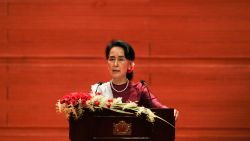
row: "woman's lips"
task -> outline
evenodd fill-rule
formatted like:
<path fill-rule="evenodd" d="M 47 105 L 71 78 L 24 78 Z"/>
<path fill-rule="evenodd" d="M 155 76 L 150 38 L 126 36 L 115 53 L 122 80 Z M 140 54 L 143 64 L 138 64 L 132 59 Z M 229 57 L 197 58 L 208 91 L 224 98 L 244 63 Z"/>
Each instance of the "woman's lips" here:
<path fill-rule="evenodd" d="M 120 72 L 120 70 L 111 70 L 114 72 Z"/>

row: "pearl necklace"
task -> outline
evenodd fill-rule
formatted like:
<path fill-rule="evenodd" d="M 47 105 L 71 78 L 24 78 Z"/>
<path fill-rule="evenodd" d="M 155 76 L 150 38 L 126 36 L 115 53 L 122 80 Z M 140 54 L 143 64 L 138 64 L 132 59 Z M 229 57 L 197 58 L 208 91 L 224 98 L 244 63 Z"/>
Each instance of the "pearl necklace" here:
<path fill-rule="evenodd" d="M 123 90 L 118 90 L 114 88 L 112 81 L 110 83 L 112 89 L 117 92 L 119 93 L 123 92 L 127 89 L 129 82 L 128 80 L 126 86 Z"/>

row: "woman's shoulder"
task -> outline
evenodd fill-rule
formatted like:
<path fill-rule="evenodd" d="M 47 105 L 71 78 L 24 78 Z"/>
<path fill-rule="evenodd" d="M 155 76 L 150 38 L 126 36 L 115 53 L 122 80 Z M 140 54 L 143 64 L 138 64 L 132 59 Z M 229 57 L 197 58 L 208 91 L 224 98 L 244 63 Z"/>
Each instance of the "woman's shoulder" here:
<path fill-rule="evenodd" d="M 144 83 L 141 81 L 143 80 L 136 82 L 131 82 L 131 87 L 132 87 L 140 91 L 144 91 L 143 90 L 145 87 Z"/>
<path fill-rule="evenodd" d="M 143 91 L 146 87 L 145 81 L 142 80 L 137 82 L 132 81 L 131 80 L 129 84 L 131 88 L 134 88 L 140 91 Z M 98 82 L 94 84 L 91 85 L 92 89 L 102 88 L 109 87 L 110 87 L 110 81 L 106 81 L 108 82 Z"/>
<path fill-rule="evenodd" d="M 110 84 L 109 80 L 108 82 L 98 82 L 94 84 L 90 85 L 92 86 L 90 87 L 95 89 L 99 87 L 106 87 L 110 85 Z"/>
<path fill-rule="evenodd" d="M 110 84 L 110 81 L 106 82 L 100 82 L 102 81 L 95 83 L 90 86 L 96 86 L 101 85 L 105 86 Z"/>
<path fill-rule="evenodd" d="M 108 98 L 112 98 L 113 97 L 112 92 L 110 85 L 110 82 L 104 82 L 106 83 L 99 82 L 98 83 L 91 85 L 91 91 L 94 93 L 98 92 L 102 93 L 102 95 L 106 96 Z"/>

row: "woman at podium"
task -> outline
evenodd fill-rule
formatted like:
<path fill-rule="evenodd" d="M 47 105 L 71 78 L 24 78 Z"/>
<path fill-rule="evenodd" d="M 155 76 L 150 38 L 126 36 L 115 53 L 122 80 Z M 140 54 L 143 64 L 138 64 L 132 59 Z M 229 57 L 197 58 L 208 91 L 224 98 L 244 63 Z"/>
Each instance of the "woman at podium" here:
<path fill-rule="evenodd" d="M 103 83 L 100 82 L 91 86 L 91 89 L 93 93 L 99 92 L 103 95 L 108 98 L 116 98 L 121 97 L 123 102 L 134 102 L 138 104 L 138 106 L 143 106 L 149 108 L 166 108 L 168 107 L 160 103 L 158 99 L 150 92 L 145 82 L 141 81 L 136 83 L 132 81 L 134 73 L 135 64 L 134 62 L 135 58 L 135 54 L 134 50 L 130 44 L 124 41 L 118 40 L 112 40 L 107 46 L 105 50 L 106 57 L 108 68 L 108 70 L 111 76 L 111 80 L 107 82 Z M 175 118 L 179 117 L 178 116 L 178 112 L 179 111 L 175 110 Z"/>

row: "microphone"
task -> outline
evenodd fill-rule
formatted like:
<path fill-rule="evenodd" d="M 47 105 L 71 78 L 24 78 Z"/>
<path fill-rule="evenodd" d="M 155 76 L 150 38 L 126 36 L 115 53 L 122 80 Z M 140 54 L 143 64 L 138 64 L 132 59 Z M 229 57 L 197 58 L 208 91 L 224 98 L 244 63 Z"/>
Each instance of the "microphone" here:
<path fill-rule="evenodd" d="M 100 81 L 96 84 L 98 84 L 96 88 L 95 93 L 96 94 L 99 87 L 99 86 L 103 84 L 104 83 Z"/>
<path fill-rule="evenodd" d="M 148 87 L 147 82 L 146 84 L 145 80 L 140 80 L 140 81 L 143 87 L 144 86 L 145 86 L 143 90 L 146 88 L 147 91 L 149 95 L 150 105 L 151 108 L 153 108 L 153 104 L 151 94 Z"/>
<path fill-rule="evenodd" d="M 140 80 L 140 82 L 143 84 L 141 85 L 145 85 L 145 80 Z"/>

